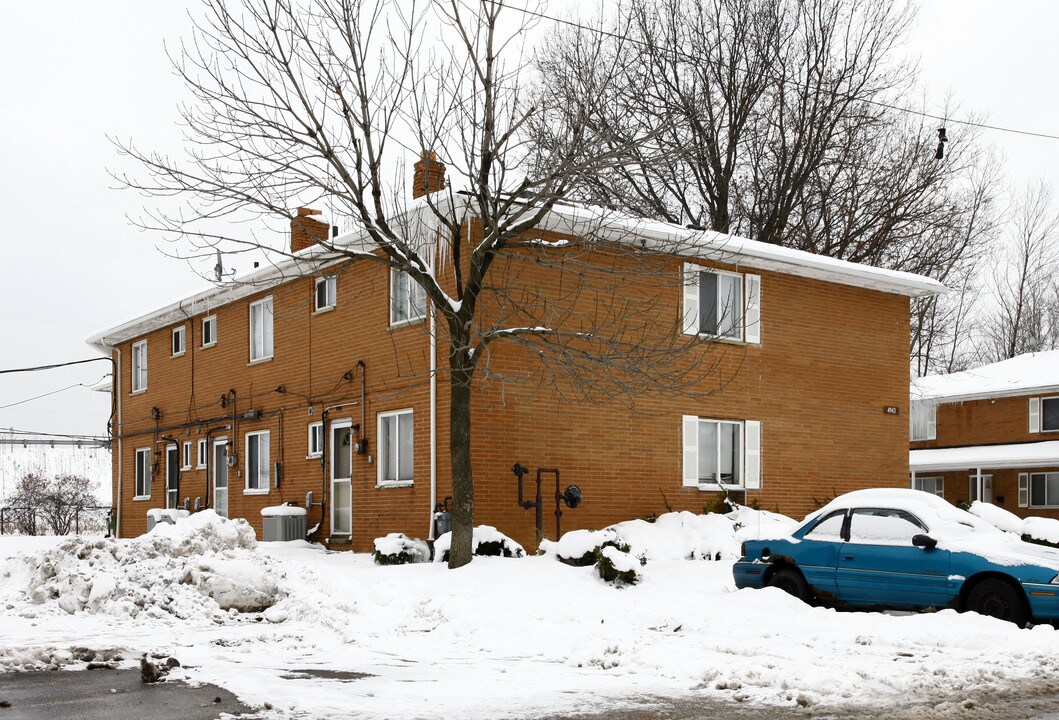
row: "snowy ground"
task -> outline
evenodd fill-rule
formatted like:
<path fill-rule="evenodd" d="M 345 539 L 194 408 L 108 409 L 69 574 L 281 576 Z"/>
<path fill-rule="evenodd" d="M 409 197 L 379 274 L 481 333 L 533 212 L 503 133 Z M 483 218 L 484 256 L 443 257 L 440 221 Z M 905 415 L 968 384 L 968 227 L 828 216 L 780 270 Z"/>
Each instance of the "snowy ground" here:
<path fill-rule="evenodd" d="M 206 513 L 136 540 L 0 538 L 0 669 L 10 671 L 55 666 L 78 668 L 96 651 L 118 650 L 130 668 L 144 652 L 177 657 L 183 665 L 171 677 L 221 685 L 267 717 L 514 718 L 617 710 L 649 696 L 835 710 L 847 704 L 884 706 L 922 702 L 960 709 L 1016 688 L 1059 691 L 1059 638 L 1049 625 L 1026 630 L 992 619 L 946 611 L 930 615 L 843 613 L 807 606 L 773 589 L 735 591 L 731 579 L 732 519 L 675 515 L 656 529 L 638 522 L 625 527 L 626 539 L 649 556 L 642 583 L 620 589 L 602 582 L 591 567 L 569 567 L 548 556 L 515 559 L 481 558 L 455 572 L 433 563 L 383 567 L 364 554 L 332 553 L 305 543 L 257 544 L 245 526 Z M 331 678 L 306 675 L 307 670 L 349 671 L 366 677 Z M 728 558 L 720 561 L 671 559 L 695 554 L 695 548 Z"/>

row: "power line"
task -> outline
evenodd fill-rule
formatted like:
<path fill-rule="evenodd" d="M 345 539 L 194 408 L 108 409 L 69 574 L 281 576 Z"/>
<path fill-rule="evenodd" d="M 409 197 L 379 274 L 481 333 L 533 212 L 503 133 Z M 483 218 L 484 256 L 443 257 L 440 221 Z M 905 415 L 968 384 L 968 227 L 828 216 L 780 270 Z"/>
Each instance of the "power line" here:
<path fill-rule="evenodd" d="M 102 381 L 102 379 L 93 384 L 77 383 L 49 392 L 19 401 L 0 406 L 0 410 L 17 406 L 57 394 L 76 387 L 90 387 Z"/>
<path fill-rule="evenodd" d="M 0 374 L 31 372 L 49 370 L 69 366 L 94 362 L 101 361 L 113 362 L 111 358 L 105 357 L 99 357 L 95 358 L 33 367 L 19 368 L 0 370 Z"/>
<path fill-rule="evenodd" d="M 1024 130 L 987 124 L 941 116 L 902 106 L 894 105 L 880 101 L 856 97 L 848 93 L 835 93 L 851 100 L 857 100 L 872 105 L 915 116 L 963 126 L 1046 139 L 1059 140 L 1059 135 Z M 514 5 L 508 5 L 511 9 L 536 18 L 549 21 L 639 45 L 643 47 L 651 47 L 649 43 L 600 28 L 590 27 L 574 21 L 554 17 L 544 13 Z M 672 53 L 694 62 L 698 62 L 702 59 L 676 49 Z M 746 69 L 720 63 L 724 67 L 746 74 Z M 809 89 L 806 85 L 795 83 L 802 87 Z"/>

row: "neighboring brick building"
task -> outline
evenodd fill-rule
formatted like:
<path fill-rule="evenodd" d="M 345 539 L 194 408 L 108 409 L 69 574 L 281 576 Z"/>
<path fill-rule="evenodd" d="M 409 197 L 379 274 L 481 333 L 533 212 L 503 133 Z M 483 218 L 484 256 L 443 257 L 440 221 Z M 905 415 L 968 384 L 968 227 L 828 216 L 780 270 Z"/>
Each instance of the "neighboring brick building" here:
<path fill-rule="evenodd" d="M 911 444 L 910 461 L 912 487 L 939 494 L 954 503 L 977 500 L 995 503 L 1023 517 L 1031 514 L 1059 518 L 1059 350 L 1027 354 L 960 373 L 919 378 L 912 382 Z"/>
<path fill-rule="evenodd" d="M 490 366 L 503 381 L 482 382 L 474 393 L 472 431 L 477 523 L 494 526 L 532 547 L 535 515 L 517 506 L 513 464 L 561 470 L 562 484 L 577 483 L 585 495 L 580 508 L 564 511 L 563 529 L 593 527 L 679 508 L 699 511 L 717 496 L 718 481 L 744 500 L 797 516 L 837 493 L 861 487 L 906 485 L 909 298 L 942 290 L 928 278 L 867 267 L 747 240 L 611 215 L 606 228 L 624 243 L 676 238 L 690 247 L 686 257 L 666 259 L 672 283 L 655 291 L 663 299 L 663 321 L 702 339 L 691 360 L 708 353 L 715 370 L 699 398 L 647 396 L 583 406 L 518 372 L 528 361 L 517 344 L 492 344 Z M 310 490 L 319 506 L 309 507 L 309 526 L 320 525 L 315 538 L 363 550 L 388 531 L 428 537 L 434 505 L 449 495 L 447 375 L 431 373 L 431 352 L 443 368 L 446 348 L 433 349 L 420 291 L 378 263 L 343 261 L 321 267 L 310 246 L 292 260 L 183 300 L 96 335 L 88 342 L 115 358 L 114 495 L 122 537 L 144 532 L 147 509 L 185 502 L 249 519 L 261 531 L 260 508 L 289 501 L 303 505 Z M 559 205 L 534 236 L 546 241 L 583 235 L 590 213 Z M 519 281 L 535 283 L 545 301 L 568 273 L 559 263 L 521 264 Z M 295 249 L 327 234 L 327 225 L 300 211 L 291 236 Z M 554 537 L 553 509 L 545 502 L 544 535 Z M 724 298 L 739 298 L 734 314 L 724 308 Z M 544 498 L 554 493 L 554 479 L 547 479 Z M 355 233 L 334 242 L 359 242 Z"/>

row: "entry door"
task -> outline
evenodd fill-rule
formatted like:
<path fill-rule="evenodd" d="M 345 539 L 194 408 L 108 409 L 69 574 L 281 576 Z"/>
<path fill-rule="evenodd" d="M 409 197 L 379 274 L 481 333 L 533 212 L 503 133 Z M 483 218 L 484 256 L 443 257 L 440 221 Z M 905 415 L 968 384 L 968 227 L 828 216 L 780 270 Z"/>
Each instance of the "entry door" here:
<path fill-rule="evenodd" d="M 347 536 L 351 534 L 351 472 L 352 444 L 351 421 L 337 421 L 331 425 L 330 437 L 331 499 L 331 536 Z"/>
<path fill-rule="evenodd" d="M 994 502 L 993 485 L 993 474 L 985 474 L 981 475 L 981 488 L 979 486 L 977 473 L 969 476 L 969 496 L 971 501 L 978 500 L 982 502 L 991 504 Z"/>
<path fill-rule="evenodd" d="M 228 462 L 227 441 L 225 437 L 214 440 L 213 468 L 214 496 L 213 506 L 217 514 L 226 517 L 228 516 Z"/>
<path fill-rule="evenodd" d="M 179 453 L 177 445 L 168 445 L 166 449 L 166 508 L 173 509 L 177 507 L 179 490 L 178 486 L 179 482 L 179 474 L 180 462 Z"/>

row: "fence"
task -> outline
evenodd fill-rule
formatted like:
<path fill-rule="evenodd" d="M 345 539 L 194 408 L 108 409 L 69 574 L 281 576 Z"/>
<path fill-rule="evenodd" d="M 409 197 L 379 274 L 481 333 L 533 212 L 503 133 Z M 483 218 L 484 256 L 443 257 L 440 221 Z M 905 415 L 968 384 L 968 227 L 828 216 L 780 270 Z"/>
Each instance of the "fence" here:
<path fill-rule="evenodd" d="M 67 531 L 56 533 L 51 523 L 35 509 L 30 507 L 9 507 L 0 507 L 0 534 L 36 535 L 98 533 L 110 534 L 111 506 L 88 506 L 72 509 L 58 524 Z"/>

